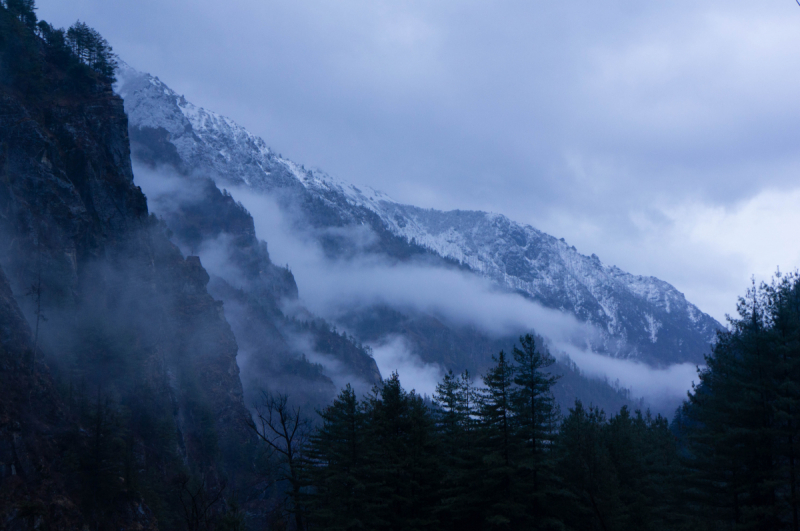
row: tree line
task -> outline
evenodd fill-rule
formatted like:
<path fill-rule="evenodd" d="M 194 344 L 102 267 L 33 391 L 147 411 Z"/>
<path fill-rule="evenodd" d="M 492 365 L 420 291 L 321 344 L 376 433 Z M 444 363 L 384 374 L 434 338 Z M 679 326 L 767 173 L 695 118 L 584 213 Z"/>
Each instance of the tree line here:
<path fill-rule="evenodd" d="M 731 319 L 729 332 L 721 333 L 711 355 L 707 357 L 707 367 L 699 373 L 700 384 L 692 391 L 673 422 L 685 456 L 685 488 L 689 498 L 687 509 L 705 519 L 721 523 L 714 528 L 737 529 L 799 529 L 798 506 L 798 463 L 800 414 L 800 278 L 799 274 L 782 275 L 778 273 L 770 284 L 754 285 L 738 303 L 738 319 Z"/>
<path fill-rule="evenodd" d="M 98 32 L 80 20 L 67 29 L 56 28 L 45 21 L 38 19 L 34 0 L 0 0 L 0 82 L 19 88 L 22 92 L 37 95 L 54 90 L 53 80 L 57 80 L 56 86 L 60 92 L 74 95 L 83 92 L 100 82 L 100 86 L 108 86 L 114 82 L 118 60 L 107 40 Z"/>
<path fill-rule="evenodd" d="M 479 385 L 468 373 L 444 375 L 431 404 L 414 391 L 406 391 L 395 373 L 361 401 L 349 385 L 321 413 L 318 427 L 286 431 L 284 417 L 291 426 L 301 426 L 301 412 L 288 407 L 285 397 L 265 401 L 253 426 L 276 451 L 283 452 L 288 495 L 286 509 L 292 528 L 344 530 L 367 529 L 407 530 L 442 529 L 464 530 L 505 529 L 674 529 L 680 518 L 671 485 L 677 482 L 678 446 L 665 418 L 624 408 L 612 417 L 578 402 L 563 416 L 549 391 L 558 378 L 546 370 L 555 361 L 538 339 L 526 334 L 509 355 L 501 351 Z"/>
<path fill-rule="evenodd" d="M 526 334 L 510 355 L 500 352 L 478 385 L 469 374 L 447 374 L 439 384 L 432 402 L 403 387 L 396 373 L 361 400 L 349 385 L 319 415 L 319 424 L 313 428 L 284 398 L 265 402 L 253 427 L 284 455 L 287 501 L 284 507 L 291 528 L 336 530 L 379 529 L 393 530 L 458 529 L 693 530 L 798 529 L 798 446 L 800 418 L 800 275 L 777 275 L 772 283 L 754 287 L 739 301 L 738 314 L 718 336 L 695 385 L 673 420 L 626 408 L 613 415 L 579 402 L 562 414 L 549 392 L 558 378 L 545 369 L 554 362 L 540 340 Z M 296 427 L 291 438 L 280 434 L 278 417 Z M 291 463 L 285 458 L 291 447 Z"/>

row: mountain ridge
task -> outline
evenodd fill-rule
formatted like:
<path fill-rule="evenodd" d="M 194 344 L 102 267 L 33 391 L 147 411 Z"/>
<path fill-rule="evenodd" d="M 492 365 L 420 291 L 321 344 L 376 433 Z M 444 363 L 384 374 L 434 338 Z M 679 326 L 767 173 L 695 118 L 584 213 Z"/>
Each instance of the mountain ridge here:
<path fill-rule="evenodd" d="M 651 276 L 632 275 L 615 266 L 604 265 L 596 255 L 584 256 L 563 240 L 495 213 L 456 210 L 447 212 L 404 205 L 369 187 L 357 187 L 317 170 L 310 170 L 272 151 L 264 141 L 230 119 L 192 104 L 157 78 L 123 65 L 117 89 L 123 97 L 130 120 L 132 140 L 143 146 L 164 146 L 159 160 L 174 163 L 189 171 L 203 171 L 225 186 L 243 186 L 262 192 L 287 194 L 307 202 L 320 202 L 336 214 L 335 223 L 326 218 L 318 225 L 365 225 L 408 243 L 417 253 L 427 253 L 456 263 L 496 282 L 500 286 L 552 308 L 566 312 L 600 329 L 600 339 L 590 343 L 590 348 L 619 357 L 635 359 L 658 365 L 685 362 L 700 363 L 721 324 L 689 302 L 681 292 L 668 283 Z M 307 216 L 313 225 L 316 211 Z"/>

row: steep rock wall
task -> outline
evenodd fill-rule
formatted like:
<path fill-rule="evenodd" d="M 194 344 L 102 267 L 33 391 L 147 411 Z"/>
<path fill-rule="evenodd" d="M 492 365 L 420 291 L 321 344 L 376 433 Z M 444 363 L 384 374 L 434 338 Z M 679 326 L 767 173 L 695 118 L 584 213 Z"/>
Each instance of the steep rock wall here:
<path fill-rule="evenodd" d="M 0 455 L 3 460 L 0 488 L 13 492 L 46 492 L 39 497 L 46 508 L 62 503 L 65 516 L 57 522 L 92 522 L 92 527 L 119 528 L 131 507 L 102 503 L 109 497 L 145 492 L 145 498 L 166 504 L 178 502 L 169 494 L 170 484 L 180 473 L 200 478 L 211 488 L 250 479 L 255 440 L 247 424 L 251 416 L 245 407 L 236 359 L 237 345 L 221 304 L 206 291 L 209 278 L 197 257 L 185 257 L 168 239 L 165 227 L 149 214 L 145 197 L 133 181 L 126 117 L 121 99 L 100 79 L 84 74 L 82 84 L 63 89 L 71 74 L 50 61 L 45 43 L 20 29 L 32 49 L 26 67 L 38 81 L 37 90 L 22 90 L 19 76 L 0 79 L 0 264 L 6 273 L 0 291 L 3 378 L 7 383 L 19 369 L 12 361 L 37 356 L 40 362 L 12 387 L 3 386 Z M 81 424 L 88 419 L 103 419 L 108 431 L 97 429 L 96 438 L 109 440 L 102 470 L 119 468 L 120 474 L 94 481 L 87 458 L 99 458 L 86 449 L 85 439 L 95 432 Z M 73 467 L 72 498 L 63 498 L 49 471 Z M 30 494 L 4 496 L 3 514 L 18 515 L 29 509 Z M 23 470 L 26 478 L 21 491 L 16 486 Z M 15 451 L 15 473 L 8 472 Z M 134 513 L 149 514 L 146 505 Z"/>

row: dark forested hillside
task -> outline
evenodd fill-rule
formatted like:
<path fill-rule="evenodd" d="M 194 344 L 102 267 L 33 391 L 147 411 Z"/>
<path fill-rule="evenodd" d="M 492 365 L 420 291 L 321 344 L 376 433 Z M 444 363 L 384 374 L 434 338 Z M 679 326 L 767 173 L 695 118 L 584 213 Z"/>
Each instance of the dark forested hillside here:
<path fill-rule="evenodd" d="M 666 418 L 624 408 L 614 416 L 577 401 L 567 412 L 559 412 L 551 395 L 555 378 L 547 369 L 554 361 L 532 336 L 523 337 L 510 355 L 501 351 L 479 381 L 449 373 L 439 385 L 433 406 L 427 407 L 418 395 L 404 391 L 396 375 L 362 402 L 348 387 L 321 413 L 322 423 L 311 436 L 305 457 L 306 489 L 294 501 L 311 529 L 448 529 L 746 530 L 796 530 L 800 527 L 797 462 L 800 373 L 800 274 L 777 275 L 772 283 L 753 287 L 739 303 L 739 315 L 720 336 L 694 389 L 670 425 Z"/>
<path fill-rule="evenodd" d="M 739 315 L 720 336 L 694 389 L 670 426 L 666 418 L 625 408 L 613 416 L 578 401 L 562 415 L 551 396 L 555 378 L 547 369 L 554 361 L 532 336 L 523 337 L 510 355 L 501 351 L 478 383 L 469 376 L 448 374 L 438 387 L 434 405 L 429 409 L 415 393 L 404 391 L 396 375 L 370 397 L 360 402 L 349 387 L 321 415 L 323 424 L 312 434 L 306 460 L 306 495 L 298 495 L 295 503 L 313 529 L 407 529 L 742 530 L 797 530 L 800 526 L 798 491 L 798 445 L 800 412 L 800 274 L 777 275 L 772 283 L 754 287 L 739 301 Z"/>
<path fill-rule="evenodd" d="M 32 2 L 7 0 L 0 8 L 0 265 L 9 279 L 4 286 L 2 415 L 0 419 L 3 528 L 81 528 L 85 524 L 94 529 L 146 527 L 182 528 L 181 497 L 219 493 L 226 497 L 253 472 L 255 438 L 248 426 L 236 359 L 237 344 L 218 303 L 207 292 L 208 275 L 196 257 L 185 258 L 167 238 L 164 227 L 148 213 L 145 197 L 133 183 L 126 119 L 121 99 L 111 91 L 113 55 L 101 36 L 79 23 L 67 32 L 37 21 Z M 27 323 L 13 313 L 18 304 Z"/>

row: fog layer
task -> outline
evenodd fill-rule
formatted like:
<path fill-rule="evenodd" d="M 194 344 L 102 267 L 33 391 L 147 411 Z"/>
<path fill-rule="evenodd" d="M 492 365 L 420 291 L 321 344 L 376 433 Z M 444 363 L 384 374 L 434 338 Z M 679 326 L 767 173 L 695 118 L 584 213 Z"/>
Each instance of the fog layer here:
<path fill-rule="evenodd" d="M 230 193 L 254 216 L 257 236 L 269 242 L 270 253 L 275 263 L 288 263 L 298 283 L 302 304 L 314 312 L 334 322 L 345 312 L 357 307 L 367 308 L 380 304 L 432 314 L 455 326 L 471 326 L 492 337 L 507 338 L 534 331 L 547 339 L 553 351 L 571 357 L 586 374 L 607 379 L 654 403 L 665 400 L 675 403 L 690 388 L 696 368 L 685 364 L 664 368 L 655 368 L 642 364 L 594 353 L 586 347 L 589 341 L 598 336 L 597 331 L 566 313 L 546 308 L 517 294 L 500 291 L 488 280 L 460 270 L 434 266 L 420 262 L 391 262 L 382 257 L 366 254 L 343 260 L 328 259 L 311 232 L 297 228 L 306 226 L 295 218 L 297 214 L 283 211 L 274 197 L 235 187 Z M 395 371 L 417 391 L 431 394 L 444 368 L 423 364 L 403 337 L 391 336 L 372 346 L 375 358 L 384 377 Z M 353 229 L 338 229 L 342 236 L 347 230 L 354 240 L 368 242 L 370 238 L 364 226 Z"/>

